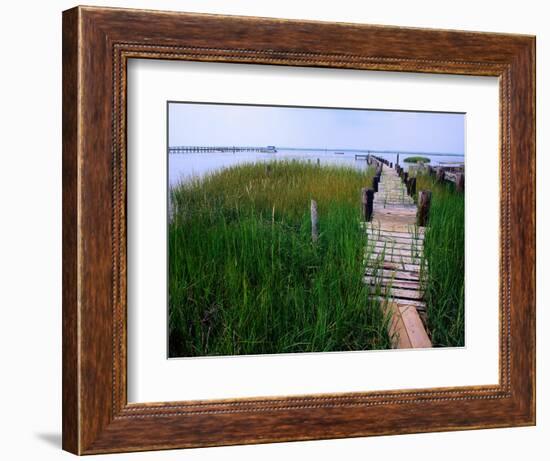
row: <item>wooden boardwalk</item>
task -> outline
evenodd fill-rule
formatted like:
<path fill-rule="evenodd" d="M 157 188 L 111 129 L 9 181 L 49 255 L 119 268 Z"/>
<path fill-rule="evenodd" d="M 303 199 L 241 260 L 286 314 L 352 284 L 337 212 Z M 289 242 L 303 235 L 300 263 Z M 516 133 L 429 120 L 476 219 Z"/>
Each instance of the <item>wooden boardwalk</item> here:
<path fill-rule="evenodd" d="M 424 348 L 431 347 L 431 342 L 426 332 L 420 315 L 425 315 L 426 309 L 421 288 L 421 261 L 424 243 L 424 228 L 416 226 L 416 218 L 417 208 L 412 198 L 407 195 L 406 188 L 395 170 L 383 164 L 378 191 L 374 196 L 372 221 L 363 224 L 369 237 L 366 252 L 366 263 L 365 282 L 372 287 L 372 296 L 381 300 L 385 309 L 391 313 L 390 330 L 394 348 Z"/>

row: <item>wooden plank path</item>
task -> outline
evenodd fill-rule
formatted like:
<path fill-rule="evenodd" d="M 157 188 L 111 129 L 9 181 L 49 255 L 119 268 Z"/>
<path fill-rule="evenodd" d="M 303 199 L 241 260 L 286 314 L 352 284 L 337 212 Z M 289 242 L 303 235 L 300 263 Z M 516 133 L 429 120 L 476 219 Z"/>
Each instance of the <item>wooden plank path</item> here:
<path fill-rule="evenodd" d="M 416 218 L 417 208 L 412 197 L 408 196 L 406 189 L 396 171 L 383 164 L 378 191 L 374 196 L 372 220 L 363 224 L 368 235 L 368 244 L 366 250 L 366 269 L 364 282 L 372 287 L 371 295 L 380 300 L 391 315 L 389 330 L 394 348 L 425 348 L 432 346 L 420 316 L 425 314 L 426 309 L 421 288 L 421 261 L 424 243 L 424 228 L 416 226 Z"/>

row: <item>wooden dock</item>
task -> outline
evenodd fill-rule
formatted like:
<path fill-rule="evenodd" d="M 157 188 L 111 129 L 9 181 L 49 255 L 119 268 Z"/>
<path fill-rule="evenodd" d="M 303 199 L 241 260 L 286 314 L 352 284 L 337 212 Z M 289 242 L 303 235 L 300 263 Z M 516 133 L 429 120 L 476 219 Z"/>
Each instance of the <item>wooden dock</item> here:
<path fill-rule="evenodd" d="M 372 219 L 363 224 L 368 235 L 368 243 L 366 251 L 366 269 L 364 281 L 372 287 L 372 296 L 380 300 L 391 316 L 389 330 L 394 348 L 427 348 L 432 346 L 420 316 L 425 316 L 426 309 L 421 288 L 421 281 L 425 268 L 421 267 L 424 243 L 424 227 L 416 226 L 417 208 L 412 197 L 407 194 L 407 189 L 394 169 L 383 163 L 377 161 L 382 168 L 378 190 L 374 195 Z"/>

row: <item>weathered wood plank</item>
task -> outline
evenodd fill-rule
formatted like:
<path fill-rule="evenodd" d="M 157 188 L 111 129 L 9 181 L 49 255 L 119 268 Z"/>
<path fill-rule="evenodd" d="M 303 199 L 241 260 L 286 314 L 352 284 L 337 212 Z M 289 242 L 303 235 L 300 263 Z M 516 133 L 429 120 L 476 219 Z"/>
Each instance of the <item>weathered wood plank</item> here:
<path fill-rule="evenodd" d="M 393 207 L 391 208 L 375 207 L 375 212 L 379 219 L 384 216 L 391 216 L 395 215 L 404 216 L 415 216 L 416 212 L 415 208 L 411 207 L 406 208 L 404 207 Z"/>
<path fill-rule="evenodd" d="M 396 248 L 390 245 L 389 246 L 381 245 L 376 245 L 372 246 L 369 246 L 368 249 L 371 252 L 377 254 L 386 254 L 396 256 L 401 256 L 415 258 L 421 258 L 423 254 L 423 250 L 421 245 L 409 248 Z"/>
<path fill-rule="evenodd" d="M 367 237 L 370 241 L 385 242 L 403 244 L 422 244 L 421 239 L 408 238 L 379 235 L 371 235 Z"/>
<path fill-rule="evenodd" d="M 412 244 L 419 245 L 423 246 L 425 240 L 422 238 L 405 237 L 388 235 L 375 233 L 367 233 L 367 239 L 371 242 L 398 243 L 403 244 L 407 244 L 411 245 Z"/>
<path fill-rule="evenodd" d="M 402 271 L 388 270 L 372 268 L 368 268 L 365 272 L 366 276 L 375 277 L 379 277 L 394 278 L 395 280 L 399 280 L 420 281 L 420 274 L 413 272 Z"/>
<path fill-rule="evenodd" d="M 416 281 L 402 280 L 391 277 L 386 277 L 364 276 L 364 282 L 370 285 L 375 285 L 390 286 L 394 288 L 403 288 L 407 289 L 420 290 L 420 282 Z"/>
<path fill-rule="evenodd" d="M 375 223 L 364 223 L 364 226 L 368 232 L 369 231 L 379 233 L 384 233 L 397 236 L 406 237 L 412 235 L 418 238 L 423 238 L 425 231 L 424 227 L 415 227 L 416 232 L 412 231 L 408 232 L 391 231 L 384 228 L 377 227 Z"/>
<path fill-rule="evenodd" d="M 423 248 L 423 244 L 419 243 L 412 242 L 408 243 L 396 243 L 389 241 L 383 241 L 369 240 L 366 247 L 372 249 L 377 248 L 381 248 L 402 250 L 409 251 L 417 251 Z"/>
<path fill-rule="evenodd" d="M 416 271 L 420 272 L 420 265 L 400 263 L 394 262 L 385 261 L 381 263 L 381 267 L 385 269 L 402 270 L 414 272 Z"/>
<path fill-rule="evenodd" d="M 414 307 L 409 305 L 401 305 L 398 303 L 389 303 L 386 309 L 391 314 L 392 318 L 389 325 L 389 333 L 392 340 L 392 347 L 401 349 L 408 348 L 429 348 L 432 346 L 418 313 Z"/>
<path fill-rule="evenodd" d="M 423 244 L 423 238 L 417 238 L 413 236 L 403 236 L 387 234 L 383 234 L 378 232 L 367 232 L 366 235 L 369 240 L 382 241 L 388 241 L 398 243 L 419 243 Z"/>
<path fill-rule="evenodd" d="M 421 265 L 421 259 L 417 257 L 413 258 L 409 256 L 397 255 L 389 253 L 380 252 L 380 253 L 373 252 L 368 255 L 368 260 L 375 261 L 385 261 L 389 262 L 409 264 L 416 265 Z"/>
<path fill-rule="evenodd" d="M 424 227 L 419 227 L 417 233 L 413 233 L 394 231 L 390 231 L 383 229 L 378 229 L 371 226 L 367 226 L 366 230 L 369 235 L 379 235 L 391 237 L 407 238 L 420 239 L 424 239 Z"/>
<path fill-rule="evenodd" d="M 400 304 L 398 301 L 397 306 L 404 325 L 404 328 L 407 333 L 408 339 L 412 348 L 429 348 L 433 346 L 424 328 L 424 326 L 417 311 L 413 306 Z"/>
<path fill-rule="evenodd" d="M 391 339 L 392 348 L 397 349 L 408 349 L 412 348 L 412 343 L 407 332 L 406 326 L 403 320 L 398 306 L 394 303 L 388 303 L 385 312 L 391 316 L 391 319 L 388 326 L 388 333 Z"/>
<path fill-rule="evenodd" d="M 373 296 L 372 300 L 373 299 L 378 300 L 381 304 L 385 304 L 391 302 L 398 302 L 403 305 L 408 305 L 413 306 L 419 311 L 425 311 L 426 309 L 425 303 L 422 301 L 410 299 L 404 299 L 394 300 L 391 298 L 386 298 L 383 296 Z"/>
<path fill-rule="evenodd" d="M 389 296 L 394 300 L 402 298 L 410 300 L 421 300 L 423 296 L 422 292 L 417 290 L 413 290 L 401 288 L 395 288 L 379 285 L 372 285 L 372 294 L 378 294 L 381 296 Z"/>

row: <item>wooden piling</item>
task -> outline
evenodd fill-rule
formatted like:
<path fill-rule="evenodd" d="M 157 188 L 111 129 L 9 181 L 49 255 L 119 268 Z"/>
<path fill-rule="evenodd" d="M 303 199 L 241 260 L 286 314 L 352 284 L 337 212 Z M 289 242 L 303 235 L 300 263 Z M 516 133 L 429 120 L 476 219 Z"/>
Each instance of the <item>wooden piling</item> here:
<path fill-rule="evenodd" d="M 459 173 L 457 176 L 456 183 L 456 191 L 459 192 L 464 192 L 465 186 L 465 177 L 463 173 Z"/>
<path fill-rule="evenodd" d="M 374 176 L 373 181 L 373 188 L 374 192 L 378 192 L 378 184 L 380 180 L 380 176 L 376 175 L 378 176 Z"/>
<path fill-rule="evenodd" d="M 373 211 L 374 193 L 375 193 L 373 189 L 371 188 L 367 190 L 367 220 L 370 221 L 372 220 Z"/>
<path fill-rule="evenodd" d="M 445 179 L 445 172 L 443 168 L 437 168 L 436 171 L 436 182 L 441 183 L 443 183 Z"/>
<path fill-rule="evenodd" d="M 408 176 L 408 172 L 403 171 L 402 175 L 402 179 L 404 184 L 407 184 Z"/>
<path fill-rule="evenodd" d="M 411 177 L 413 178 L 408 178 L 406 185 L 407 193 L 409 196 L 413 197 L 416 192 L 416 177 Z"/>
<path fill-rule="evenodd" d="M 399 165 L 399 154 L 397 154 L 396 165 Z"/>
<path fill-rule="evenodd" d="M 375 193 L 374 189 L 370 188 L 362 188 L 361 193 L 362 210 L 363 220 L 367 222 L 371 221 L 372 218 L 373 208 L 374 193 Z"/>
<path fill-rule="evenodd" d="M 417 226 L 426 226 L 428 222 L 429 218 L 429 214 L 431 202 L 431 191 L 427 190 L 423 190 L 419 192 L 418 204 L 417 217 Z"/>
<path fill-rule="evenodd" d="M 311 200 L 311 209 L 310 207 L 311 215 L 311 232 L 312 242 L 315 243 L 318 241 L 319 234 L 318 229 L 318 210 L 317 203 L 315 200 Z"/>

